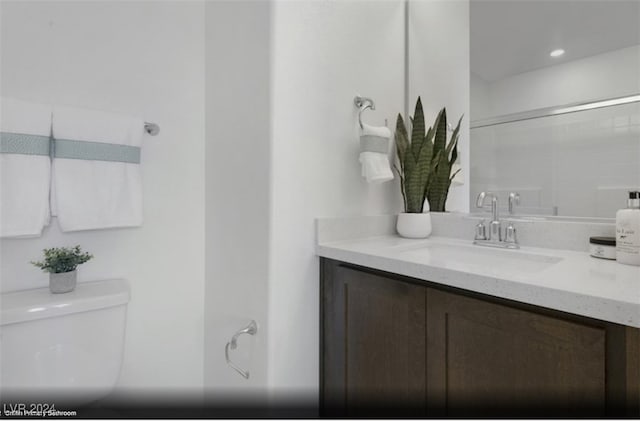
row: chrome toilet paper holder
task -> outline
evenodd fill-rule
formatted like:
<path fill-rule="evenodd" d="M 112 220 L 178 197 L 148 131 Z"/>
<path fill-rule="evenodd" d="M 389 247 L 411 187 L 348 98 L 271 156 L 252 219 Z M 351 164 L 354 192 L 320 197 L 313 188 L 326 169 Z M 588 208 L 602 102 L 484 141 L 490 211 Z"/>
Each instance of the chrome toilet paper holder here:
<path fill-rule="evenodd" d="M 258 330 L 257 324 L 255 320 L 251 320 L 248 325 L 244 328 L 236 332 L 232 337 L 230 341 L 226 343 L 225 350 L 225 355 L 226 363 L 243 377 L 248 380 L 250 376 L 250 372 L 239 367 L 230 359 L 229 352 L 230 348 L 232 350 L 237 348 L 237 340 L 239 336 L 244 334 L 255 335 Z"/>

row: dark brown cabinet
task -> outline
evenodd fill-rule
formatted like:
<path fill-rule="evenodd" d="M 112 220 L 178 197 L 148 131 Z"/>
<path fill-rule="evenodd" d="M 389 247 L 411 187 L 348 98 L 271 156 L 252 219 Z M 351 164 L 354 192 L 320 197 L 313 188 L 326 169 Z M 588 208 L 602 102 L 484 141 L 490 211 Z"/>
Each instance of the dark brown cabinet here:
<path fill-rule="evenodd" d="M 606 330 L 477 299 L 429 288 L 427 292 L 427 321 L 428 343 L 427 362 L 429 407 L 443 414 L 467 416 L 478 412 L 493 415 L 525 412 L 529 415 L 544 415 L 548 410 L 556 415 L 574 415 L 578 412 L 584 415 L 603 416 L 605 405 L 605 354 Z"/>
<path fill-rule="evenodd" d="M 374 408 L 378 411 L 390 407 L 404 408 L 419 413 L 424 412 L 426 397 L 425 357 L 426 297 L 424 287 L 397 281 L 338 265 L 333 270 L 333 282 L 325 283 L 324 302 L 330 306 L 324 308 L 324 397 L 325 407 L 338 413 L 358 414 L 360 410 Z"/>
<path fill-rule="evenodd" d="M 348 416 L 370 415 L 389 416 L 594 416 L 638 416 L 640 403 L 640 336 L 637 329 L 448 288 L 421 281 L 330 260 L 323 258 L 321 268 L 321 396 L 323 415 Z"/>

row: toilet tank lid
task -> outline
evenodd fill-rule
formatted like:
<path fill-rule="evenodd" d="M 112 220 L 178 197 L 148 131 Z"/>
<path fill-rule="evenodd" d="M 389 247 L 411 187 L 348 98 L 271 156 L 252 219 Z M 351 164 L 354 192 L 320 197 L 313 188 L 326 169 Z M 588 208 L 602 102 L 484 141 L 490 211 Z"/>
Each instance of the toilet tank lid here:
<path fill-rule="evenodd" d="M 52 294 L 48 288 L 43 288 L 19 291 L 1 294 L 0 301 L 0 325 L 4 325 L 94 310 L 121 305 L 128 303 L 130 298 L 130 290 L 128 281 L 123 279 L 96 281 L 78 283 L 74 291 L 60 294 Z"/>

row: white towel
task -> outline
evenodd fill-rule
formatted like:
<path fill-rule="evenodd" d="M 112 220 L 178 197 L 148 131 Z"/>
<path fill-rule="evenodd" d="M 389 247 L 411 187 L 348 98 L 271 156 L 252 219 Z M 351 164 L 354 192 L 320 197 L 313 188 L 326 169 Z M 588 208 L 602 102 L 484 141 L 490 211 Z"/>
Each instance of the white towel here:
<path fill-rule="evenodd" d="M 393 179 L 394 177 L 389 164 L 388 156 L 385 154 L 373 152 L 361 152 L 359 159 L 362 165 L 362 176 L 366 178 L 367 182 L 374 183 L 382 183 Z"/>
<path fill-rule="evenodd" d="M 142 193 L 140 165 L 136 163 L 60 158 L 56 156 L 53 161 L 52 214 L 57 216 L 62 231 L 73 231 L 138 226 L 142 225 Z M 58 140 L 69 140 L 105 143 L 141 147 L 144 124 L 142 120 L 126 116 L 97 111 L 60 106 L 54 106 L 53 115 L 53 136 L 58 146 Z"/>
<path fill-rule="evenodd" d="M 15 153 L 0 153 L 0 237 L 31 237 L 40 235 L 44 226 L 48 225 L 50 219 L 49 204 L 49 190 L 51 170 L 49 156 Z M 6 98 L 2 98 L 0 104 L 0 131 L 6 133 L 42 136 L 39 141 L 46 143 L 51 131 L 51 106 Z"/>
<path fill-rule="evenodd" d="M 374 136 L 381 137 L 389 139 L 391 138 L 391 132 L 389 128 L 385 126 L 381 126 L 377 127 L 375 126 L 371 126 L 363 122 L 363 126 L 360 131 L 360 136 Z"/>
<path fill-rule="evenodd" d="M 388 181 L 394 178 L 390 165 L 388 155 L 390 144 L 391 132 L 386 126 L 376 127 L 363 124 L 360 134 L 360 138 L 361 152 L 359 158 L 362 168 L 361 174 L 370 183 L 380 183 Z"/>

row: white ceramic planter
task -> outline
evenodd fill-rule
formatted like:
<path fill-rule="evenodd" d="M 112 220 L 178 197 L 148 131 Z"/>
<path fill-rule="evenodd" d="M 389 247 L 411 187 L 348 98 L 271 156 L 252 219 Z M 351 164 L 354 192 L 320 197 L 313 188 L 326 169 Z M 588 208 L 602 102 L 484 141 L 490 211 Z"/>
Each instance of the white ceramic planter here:
<path fill-rule="evenodd" d="M 61 273 L 50 273 L 50 279 L 49 286 L 51 293 L 57 294 L 60 293 L 65 293 L 73 291 L 75 289 L 77 281 L 77 270 Z"/>
<path fill-rule="evenodd" d="M 398 214 L 396 229 L 399 235 L 406 238 L 420 239 L 429 237 L 432 231 L 431 216 L 429 212 L 425 213 L 402 213 Z"/>

